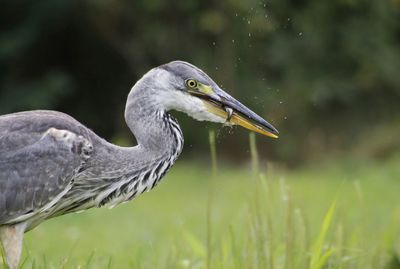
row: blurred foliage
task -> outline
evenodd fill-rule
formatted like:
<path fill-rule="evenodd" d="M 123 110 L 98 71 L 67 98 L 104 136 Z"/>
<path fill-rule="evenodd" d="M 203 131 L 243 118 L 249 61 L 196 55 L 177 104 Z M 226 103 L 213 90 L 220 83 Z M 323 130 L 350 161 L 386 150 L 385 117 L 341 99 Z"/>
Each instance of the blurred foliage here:
<path fill-rule="evenodd" d="M 299 0 L 242 1 L 238 0 L 216 1 L 189 0 L 170 2 L 158 0 L 147 1 L 109 0 L 80 1 L 76 0 L 0 0 L 0 114 L 31 109 L 57 109 L 70 114 L 106 138 L 132 144 L 132 137 L 125 125 L 123 117 L 124 102 L 130 88 L 139 77 L 152 67 L 177 59 L 189 61 L 203 69 L 232 94 L 274 124 L 282 133 L 280 140 L 258 140 L 261 156 L 296 164 L 306 160 L 316 160 L 326 155 L 364 152 L 372 157 L 386 158 L 399 148 L 398 135 L 400 128 L 400 0 L 335 0 L 331 1 Z M 184 130 L 189 152 L 207 151 L 207 130 L 187 117 L 178 116 Z M 220 152 L 230 156 L 242 156 L 247 148 L 247 132 L 241 131 L 228 136 L 226 130 L 219 133 Z M 370 140 L 376 149 L 368 150 Z"/>

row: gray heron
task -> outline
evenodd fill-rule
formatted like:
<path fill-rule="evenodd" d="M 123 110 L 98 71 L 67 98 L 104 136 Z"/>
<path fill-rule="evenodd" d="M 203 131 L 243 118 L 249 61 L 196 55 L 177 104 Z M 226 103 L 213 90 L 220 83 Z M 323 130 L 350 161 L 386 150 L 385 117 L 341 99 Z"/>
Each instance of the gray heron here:
<path fill-rule="evenodd" d="M 125 121 L 137 140 L 137 145 L 133 147 L 122 147 L 112 144 L 101 138 L 88 128 L 70 116 L 56 111 L 38 110 L 14 113 L 0 116 L 0 237 L 7 266 L 11 269 L 17 269 L 22 250 L 23 234 L 47 219 L 65 214 L 105 205 L 113 206 L 132 199 L 142 193 L 155 187 L 176 160 L 183 148 L 183 135 L 178 123 L 167 111 L 174 110 L 184 112 L 196 120 L 240 125 L 253 131 L 272 137 L 278 137 L 278 131 L 269 123 L 225 92 L 204 72 L 195 66 L 183 61 L 173 61 L 150 70 L 135 84 L 128 95 L 125 112 Z"/>

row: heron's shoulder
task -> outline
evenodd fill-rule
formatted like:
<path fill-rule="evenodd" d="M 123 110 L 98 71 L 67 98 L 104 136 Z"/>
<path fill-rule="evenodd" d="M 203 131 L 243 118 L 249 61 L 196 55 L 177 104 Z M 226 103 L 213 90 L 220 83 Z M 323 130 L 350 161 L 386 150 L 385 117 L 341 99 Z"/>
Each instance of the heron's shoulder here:
<path fill-rule="evenodd" d="M 72 117 L 64 113 L 56 111 L 46 110 L 33 110 L 31 111 L 26 111 L 9 114 L 4 115 L 0 116 L 0 133 L 19 132 L 25 133 L 28 132 L 41 133 L 46 131 L 50 128 L 62 129 L 66 129 L 81 135 L 82 129 L 87 128 L 78 121 Z"/>
<path fill-rule="evenodd" d="M 75 134 L 83 137 L 91 141 L 93 136 L 92 132 L 86 127 L 72 117 L 64 113 L 55 111 L 43 110 L 35 110 L 33 111 L 27 111 L 14 113 L 0 116 L 0 154 L 6 152 L 10 152 L 34 143 L 40 139 L 49 129 L 54 128 L 60 130 L 66 130 Z"/>
<path fill-rule="evenodd" d="M 8 121 L 13 120 L 24 120 L 37 121 L 35 122 L 52 119 L 55 120 L 72 121 L 76 121 L 74 122 L 79 123 L 78 121 L 71 116 L 62 112 L 50 110 L 32 110 L 30 111 L 23 111 L 9 114 L 1 115 L 0 118 L 0 122 Z"/>

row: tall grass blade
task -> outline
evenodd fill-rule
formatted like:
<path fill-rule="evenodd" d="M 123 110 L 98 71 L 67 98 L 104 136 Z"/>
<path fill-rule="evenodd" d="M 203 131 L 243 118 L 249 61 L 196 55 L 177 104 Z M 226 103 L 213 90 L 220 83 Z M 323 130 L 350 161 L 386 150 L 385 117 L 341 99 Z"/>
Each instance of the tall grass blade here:
<path fill-rule="evenodd" d="M 191 249 L 196 256 L 202 257 L 204 258 L 207 254 L 206 250 L 203 244 L 192 234 L 186 231 L 183 234 L 186 241 L 189 245 Z"/>
<path fill-rule="evenodd" d="M 254 257 L 257 268 L 265 268 L 267 263 L 266 259 L 267 257 L 266 237 L 265 233 L 266 229 L 266 225 L 264 219 L 264 213 L 262 207 L 262 202 L 261 200 L 262 196 L 260 192 L 262 187 L 261 177 L 259 169 L 259 157 L 257 149 L 255 133 L 249 133 L 249 145 L 251 157 L 252 169 L 253 176 L 254 180 L 254 207 L 253 226 L 254 239 L 255 251 L 255 257 Z"/>
<path fill-rule="evenodd" d="M 323 247 L 325 239 L 335 211 L 336 205 L 336 201 L 334 201 L 330 207 L 323 220 L 322 226 L 318 236 L 313 246 L 311 255 L 312 255 L 309 269 L 321 269 L 324 265 L 325 264 L 328 257 L 332 254 L 333 250 L 329 249 L 327 252 L 323 253 Z"/>
<path fill-rule="evenodd" d="M 216 143 L 215 132 L 214 130 L 210 130 L 209 133 L 209 134 L 210 154 L 212 167 L 212 173 L 213 177 L 216 177 L 217 171 L 217 156 Z"/>
<path fill-rule="evenodd" d="M 251 132 L 249 135 L 249 141 L 251 157 L 252 166 L 252 170 L 255 176 L 257 176 L 259 173 L 259 157 L 256 142 L 256 138 L 255 133 Z"/>
<path fill-rule="evenodd" d="M 107 269 L 111 269 L 112 262 L 112 258 L 110 255 L 107 267 Z"/>
<path fill-rule="evenodd" d="M 207 246 L 206 267 L 207 269 L 211 269 L 212 253 L 212 213 L 213 191 L 213 178 L 216 178 L 217 174 L 217 153 L 216 146 L 215 131 L 210 129 L 209 134 L 210 153 L 212 168 L 212 174 L 209 181 L 209 187 L 207 205 L 207 222 L 206 226 L 207 232 L 206 230 L 207 238 Z"/>
<path fill-rule="evenodd" d="M 328 249 L 320 258 L 317 264 L 316 268 L 323 268 L 323 267 L 326 263 L 328 258 L 333 255 L 334 250 L 331 248 L 332 249 Z"/>
<path fill-rule="evenodd" d="M 232 224 L 229 228 L 229 230 L 231 245 L 232 256 L 233 260 L 234 268 L 244 268 L 242 256 L 242 254 L 240 250 L 241 249 L 239 244 L 237 242 L 236 236 Z"/>
<path fill-rule="evenodd" d="M 288 199 L 286 205 L 286 218 L 285 222 L 286 222 L 285 243 L 285 264 L 284 268 L 288 269 L 292 268 L 293 258 L 294 245 L 293 243 L 295 239 L 294 236 L 295 234 L 293 226 L 293 214 L 291 197 L 289 191 L 287 191 L 287 195 Z"/>
<path fill-rule="evenodd" d="M 4 251 L 1 244 L 0 243 L 1 249 L 0 248 L 1 252 L 1 256 L 2 260 L 1 259 L 2 263 L 2 268 L 5 269 L 6 267 L 5 262 Z"/>
<path fill-rule="evenodd" d="M 93 250 L 87 260 L 85 265 L 84 268 L 88 268 L 90 267 L 90 263 L 91 263 L 95 253 Z"/>
<path fill-rule="evenodd" d="M 29 252 L 28 254 L 23 260 L 20 264 L 20 268 L 23 268 L 30 257 L 29 256 Z"/>
<path fill-rule="evenodd" d="M 47 260 L 45 255 L 43 255 L 43 268 L 46 269 L 47 269 Z"/>

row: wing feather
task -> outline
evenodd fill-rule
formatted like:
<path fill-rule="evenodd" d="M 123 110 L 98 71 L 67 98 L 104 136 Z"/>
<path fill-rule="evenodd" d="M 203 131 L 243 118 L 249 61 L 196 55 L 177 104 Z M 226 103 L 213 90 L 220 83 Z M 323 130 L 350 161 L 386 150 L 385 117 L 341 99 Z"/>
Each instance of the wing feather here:
<path fill-rule="evenodd" d="M 71 187 L 75 175 L 90 156 L 92 149 L 91 143 L 84 137 L 68 130 L 60 130 L 55 128 L 51 128 L 40 134 L 36 131 L 30 133 L 34 139 L 27 138 L 28 132 L 24 131 L 24 138 L 21 142 L 22 146 L 16 144 L 16 140 L 6 136 L 7 140 L 14 142 L 13 146 L 8 145 L 7 150 L 0 151 L 0 225 L 22 219 L 27 216 L 46 210 L 58 201 Z M 3 139 L 2 143 L 6 143 Z"/>

